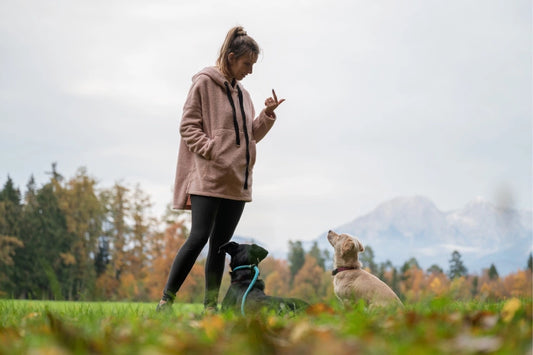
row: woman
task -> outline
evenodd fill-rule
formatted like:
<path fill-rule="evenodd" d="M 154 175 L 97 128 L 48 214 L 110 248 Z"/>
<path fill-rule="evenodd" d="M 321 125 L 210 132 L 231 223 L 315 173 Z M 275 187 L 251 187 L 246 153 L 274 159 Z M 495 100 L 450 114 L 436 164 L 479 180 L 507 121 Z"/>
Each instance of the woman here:
<path fill-rule="evenodd" d="M 240 81 L 247 75 L 252 73 L 260 51 L 256 42 L 240 27 L 234 27 L 228 33 L 222 46 L 215 67 L 205 68 L 193 77 L 193 83 L 185 103 L 180 128 L 181 138 L 176 175 L 173 204 L 174 210 L 191 209 L 192 221 L 191 232 L 187 240 L 178 252 L 173 262 L 158 310 L 170 308 L 178 291 L 203 248 L 209 239 L 209 249 L 205 267 L 206 287 L 204 306 L 207 311 L 216 311 L 219 291 L 224 269 L 225 253 L 219 253 L 219 247 L 230 240 L 242 214 L 245 202 L 250 202 L 252 198 L 252 171 L 256 156 L 256 143 L 264 137 L 275 122 L 276 116 L 274 111 L 285 99 L 278 100 L 273 89 L 273 97 L 265 99 L 265 107 L 255 119 L 255 111 L 249 94 L 241 85 Z"/>

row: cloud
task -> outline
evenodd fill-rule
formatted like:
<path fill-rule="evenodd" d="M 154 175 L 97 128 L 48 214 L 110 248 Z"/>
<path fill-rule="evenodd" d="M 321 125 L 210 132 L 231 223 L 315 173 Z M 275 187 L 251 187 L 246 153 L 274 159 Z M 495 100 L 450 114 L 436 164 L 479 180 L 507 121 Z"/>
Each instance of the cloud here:
<path fill-rule="evenodd" d="M 0 161 L 0 177 L 10 175 L 23 186 L 32 172 L 42 182 L 52 162 L 57 161 L 60 172 L 69 177 L 81 165 L 107 186 L 118 180 L 142 183 L 161 211 L 170 200 L 179 137 L 177 129 L 182 107 L 194 73 L 205 66 L 213 64 L 227 29 L 241 23 L 264 50 L 253 75 L 243 83 L 252 95 L 257 111 L 273 87 L 286 101 L 279 109 L 279 118 L 271 133 L 258 145 L 259 157 L 254 173 L 254 202 L 247 207 L 237 233 L 258 236 L 281 245 L 289 238 L 310 239 L 369 210 L 382 201 L 400 195 L 426 195 L 445 209 L 454 209 L 478 195 L 496 199 L 501 186 L 512 192 L 515 207 L 532 209 L 531 42 L 530 3 L 522 0 L 507 4 L 499 1 L 445 2 L 414 0 L 406 2 L 318 1 L 239 1 L 227 3 L 206 0 L 191 2 L 92 1 L 90 7 L 79 1 L 47 2 L 26 0 L 0 3 L 0 65 L 0 149 L 5 152 Z"/>

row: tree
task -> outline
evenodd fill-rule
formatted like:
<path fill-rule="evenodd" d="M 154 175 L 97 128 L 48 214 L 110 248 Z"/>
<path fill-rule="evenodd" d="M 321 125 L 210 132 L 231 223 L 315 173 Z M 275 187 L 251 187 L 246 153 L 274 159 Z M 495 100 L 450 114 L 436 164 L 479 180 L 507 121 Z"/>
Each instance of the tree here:
<path fill-rule="evenodd" d="M 442 268 L 436 264 L 432 264 L 427 270 L 428 273 L 433 274 L 442 274 L 444 272 Z"/>
<path fill-rule="evenodd" d="M 147 263 L 147 254 L 149 241 L 155 221 L 149 214 L 150 209 L 152 206 L 149 196 L 143 192 L 138 184 L 135 187 L 132 198 L 131 209 L 131 217 L 133 224 L 131 232 L 130 249 L 128 257 L 131 272 L 139 279 L 143 278 L 145 275 L 141 275 Z"/>
<path fill-rule="evenodd" d="M 129 190 L 124 186 L 116 182 L 115 185 L 110 189 L 102 191 L 100 195 L 100 199 L 105 209 L 106 219 L 104 222 L 104 230 L 101 238 L 106 239 L 110 246 L 110 261 L 108 265 L 116 280 L 119 280 L 122 272 L 126 270 L 127 266 L 127 259 L 125 251 L 127 244 L 131 228 L 127 225 L 127 217 L 129 214 L 130 208 Z"/>
<path fill-rule="evenodd" d="M 94 292 L 96 278 L 95 263 L 95 256 L 99 251 L 99 237 L 103 234 L 102 225 L 105 217 L 102 205 L 96 194 L 96 182 L 93 178 L 89 177 L 85 168 L 79 168 L 75 176 L 67 181 L 65 185 L 57 186 L 61 210 L 65 215 L 69 237 L 72 241 L 68 252 L 59 255 L 65 264 L 64 270 L 70 270 L 64 281 L 68 291 L 67 299 L 78 299 L 82 294 L 87 297 Z"/>
<path fill-rule="evenodd" d="M 449 278 L 453 280 L 454 279 L 462 276 L 466 276 L 467 274 L 467 268 L 465 267 L 461 258 L 461 255 L 456 249 L 452 254 L 450 261 L 449 259 L 450 267 L 448 274 Z"/>
<path fill-rule="evenodd" d="M 412 257 L 410 259 L 403 264 L 400 270 L 402 275 L 402 279 L 405 279 L 405 276 L 408 270 L 412 268 L 421 269 L 416 258 Z"/>
<path fill-rule="evenodd" d="M 2 214 L 2 220 L 0 224 L 0 235 L 18 237 L 20 233 L 20 226 L 22 214 L 21 194 L 19 189 L 14 187 L 12 179 L 9 176 L 3 188 L 0 192 L 0 203 L 3 207 L 1 212 Z"/>
<path fill-rule="evenodd" d="M 494 264 L 491 264 L 491 265 L 488 271 L 488 275 L 490 280 L 494 280 L 499 278 L 499 275 L 497 270 Z"/>
<path fill-rule="evenodd" d="M 265 292 L 274 296 L 283 296 L 289 294 L 290 288 L 290 280 L 291 276 L 288 264 L 286 260 L 278 259 L 271 257 L 267 257 L 260 265 L 261 275 L 263 275 L 265 284 Z"/>
<path fill-rule="evenodd" d="M 533 253 L 530 252 L 527 263 L 527 269 L 528 269 L 533 272 Z"/>
<path fill-rule="evenodd" d="M 289 241 L 289 251 L 288 256 L 289 266 L 291 274 L 291 279 L 294 279 L 295 276 L 305 263 L 305 252 L 302 245 L 301 241 L 292 242 L 294 241 Z"/>
<path fill-rule="evenodd" d="M 52 298 L 59 299 L 64 298 L 68 294 L 62 286 L 69 268 L 60 256 L 69 252 L 72 242 L 67 230 L 67 225 L 65 216 L 61 209 L 58 197 L 60 176 L 53 165 L 53 171 L 51 180 L 39 189 L 35 190 L 35 182 L 32 176 L 27 186 L 28 190 L 25 196 L 26 204 L 24 205 L 22 221 L 20 228 L 20 239 L 24 244 L 24 248 L 19 249 L 14 256 L 13 260 L 15 264 L 14 281 L 17 286 L 14 294 L 24 298 Z"/>
<path fill-rule="evenodd" d="M 317 262 L 318 265 L 324 270 L 325 270 L 325 261 L 329 254 L 327 251 L 322 251 L 318 246 L 318 244 L 315 240 L 312 246 L 312 247 L 308 253 L 310 256 L 314 257 Z"/>
<path fill-rule="evenodd" d="M 369 246 L 365 246 L 365 248 L 364 252 L 360 254 L 360 260 L 364 268 L 368 268 L 369 269 L 371 273 L 376 274 L 379 272 L 378 267 L 374 260 L 374 253 L 373 249 Z"/>
<path fill-rule="evenodd" d="M 322 275 L 324 271 L 317 263 L 315 258 L 308 255 L 305 258 L 304 264 L 295 276 L 294 278 L 292 290 L 290 294 L 292 296 L 314 301 L 319 297 L 318 292 L 322 283 Z"/>
<path fill-rule="evenodd" d="M 13 182 L 8 175 L 8 179 L 0 193 L 0 293 L 8 294 L 12 294 L 16 286 L 14 279 L 14 275 L 15 271 L 13 267 L 14 263 L 13 257 L 18 249 L 23 248 L 23 243 L 19 240 L 20 232 L 20 226 L 22 215 L 21 195 L 19 190 L 15 188 Z"/>

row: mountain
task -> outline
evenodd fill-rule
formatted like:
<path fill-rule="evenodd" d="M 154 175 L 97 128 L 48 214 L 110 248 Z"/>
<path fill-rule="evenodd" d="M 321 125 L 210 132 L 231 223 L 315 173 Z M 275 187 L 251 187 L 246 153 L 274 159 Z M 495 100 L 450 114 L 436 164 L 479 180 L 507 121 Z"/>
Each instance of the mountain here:
<path fill-rule="evenodd" d="M 482 269 L 488 268 L 493 262 L 501 276 L 526 268 L 527 259 L 533 248 L 532 215 L 531 211 L 522 211 L 500 208 L 480 198 L 476 198 L 461 209 L 447 212 L 440 211 L 430 199 L 421 196 L 399 197 L 382 203 L 369 213 L 332 229 L 339 233 L 346 233 L 358 237 L 364 245 L 371 246 L 377 263 L 389 260 L 396 266 L 400 266 L 412 257 L 416 258 L 421 267 L 425 269 L 436 263 L 444 270 L 448 270 L 452 252 L 456 250 L 460 252 L 464 263 L 470 273 L 481 273 Z M 326 238 L 327 230 L 313 241 L 305 243 L 307 249 L 316 240 L 321 249 L 332 250 Z"/>

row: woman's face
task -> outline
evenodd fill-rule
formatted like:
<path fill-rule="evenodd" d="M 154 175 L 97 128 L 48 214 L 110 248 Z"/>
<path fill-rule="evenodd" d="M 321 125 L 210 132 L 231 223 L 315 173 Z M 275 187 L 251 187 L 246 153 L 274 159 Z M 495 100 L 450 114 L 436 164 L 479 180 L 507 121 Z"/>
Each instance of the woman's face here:
<path fill-rule="evenodd" d="M 239 81 L 243 79 L 247 75 L 253 73 L 253 66 L 257 61 L 257 56 L 253 55 L 243 55 L 237 58 L 235 57 L 234 53 L 229 53 L 229 69 L 233 77 L 234 78 Z"/>

